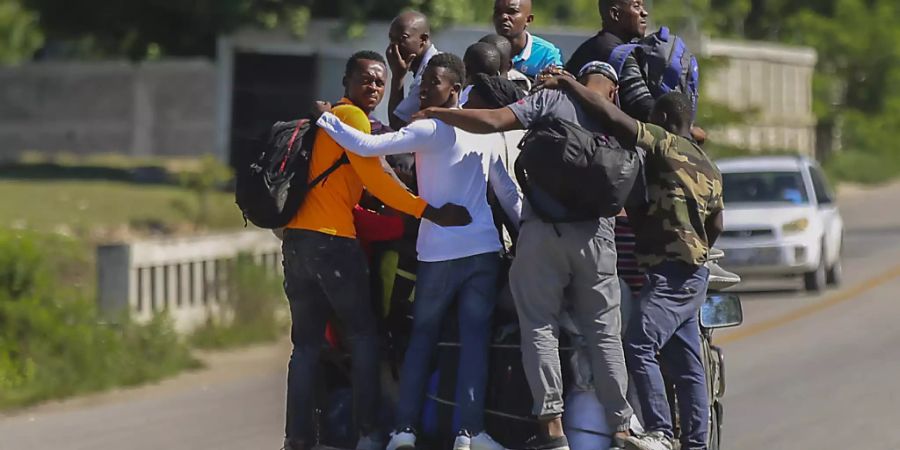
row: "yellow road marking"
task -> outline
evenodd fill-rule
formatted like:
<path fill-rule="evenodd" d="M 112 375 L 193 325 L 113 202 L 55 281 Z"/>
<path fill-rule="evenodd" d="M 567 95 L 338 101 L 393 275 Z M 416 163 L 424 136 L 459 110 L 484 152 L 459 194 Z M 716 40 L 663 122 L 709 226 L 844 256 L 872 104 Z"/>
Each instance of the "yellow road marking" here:
<path fill-rule="evenodd" d="M 809 316 L 839 304 L 852 300 L 865 293 L 888 283 L 900 276 L 900 264 L 873 278 L 858 283 L 847 289 L 833 294 L 819 302 L 793 311 L 785 315 L 745 327 L 740 328 L 734 332 L 713 340 L 718 346 L 736 342 L 765 332 Z"/>

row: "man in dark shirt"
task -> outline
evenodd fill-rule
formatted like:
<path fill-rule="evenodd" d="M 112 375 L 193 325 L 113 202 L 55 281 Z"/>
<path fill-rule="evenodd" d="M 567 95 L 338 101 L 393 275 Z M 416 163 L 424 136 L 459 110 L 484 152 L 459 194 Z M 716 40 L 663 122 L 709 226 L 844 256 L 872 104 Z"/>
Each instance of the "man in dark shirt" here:
<path fill-rule="evenodd" d="M 641 450 L 672 450 L 674 446 L 672 417 L 657 354 L 666 363 L 667 371 L 674 380 L 678 400 L 682 450 L 706 450 L 709 410 L 702 358 L 698 313 L 706 297 L 709 271 L 704 266 L 712 246 L 722 231 L 722 179 L 719 171 L 691 136 L 692 103 L 686 95 L 672 92 L 659 98 L 651 114 L 652 124 L 637 121 L 626 115 L 607 99 L 585 88 L 570 78 L 562 76 L 546 81 L 545 86 L 562 88 L 580 103 L 590 115 L 606 126 L 622 143 L 632 143 L 646 151 L 647 202 L 634 215 L 638 262 L 647 270 L 647 284 L 642 291 L 638 310 L 631 317 L 624 344 L 628 368 L 637 389 L 647 435 L 626 438 L 629 448 Z"/>
<path fill-rule="evenodd" d="M 600 32 L 583 43 L 564 66 L 568 72 L 575 74 L 587 63 L 595 60 L 608 62 L 612 52 L 616 47 L 644 37 L 646 32 L 649 13 L 645 8 L 644 0 L 599 0 L 598 5 L 602 21 L 602 28 Z M 637 60 L 632 55 L 627 58 L 619 78 L 619 101 L 622 110 L 636 119 L 647 122 L 655 100 L 651 94 Z"/>

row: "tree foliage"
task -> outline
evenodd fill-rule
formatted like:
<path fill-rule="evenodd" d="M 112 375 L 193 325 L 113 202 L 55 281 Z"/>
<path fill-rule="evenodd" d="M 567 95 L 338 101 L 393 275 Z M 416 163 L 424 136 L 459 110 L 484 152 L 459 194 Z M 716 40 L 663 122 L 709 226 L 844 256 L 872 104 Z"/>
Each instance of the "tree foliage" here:
<path fill-rule="evenodd" d="M 0 64 L 10 64 L 29 59 L 34 52 L 43 45 L 43 34 L 38 24 L 37 14 L 32 11 L 24 9 L 21 4 L 14 1 L 0 2 Z"/>
<path fill-rule="evenodd" d="M 453 23 L 487 23 L 494 3 L 490 0 L 132 0 L 123 3 L 106 0 L 8 0 L 0 6 L 0 63 L 24 59 L 46 38 L 45 51 L 104 57 L 127 57 L 138 60 L 163 56 L 214 55 L 216 37 L 245 25 L 267 28 L 286 27 L 301 35 L 310 18 L 345 18 L 351 33 L 368 20 L 388 20 L 404 8 L 416 8 L 428 14 L 437 27 Z M 716 37 L 773 41 L 812 46 L 819 52 L 819 65 L 814 85 L 815 113 L 823 124 L 845 124 L 844 147 L 869 152 L 883 152 L 893 145 L 889 131 L 900 124 L 900 26 L 900 2 L 892 0 L 645 0 L 656 24 L 665 24 L 680 33 L 700 32 Z M 597 29 L 600 23 L 596 0 L 541 0 L 535 2 L 536 26 L 575 26 Z"/>

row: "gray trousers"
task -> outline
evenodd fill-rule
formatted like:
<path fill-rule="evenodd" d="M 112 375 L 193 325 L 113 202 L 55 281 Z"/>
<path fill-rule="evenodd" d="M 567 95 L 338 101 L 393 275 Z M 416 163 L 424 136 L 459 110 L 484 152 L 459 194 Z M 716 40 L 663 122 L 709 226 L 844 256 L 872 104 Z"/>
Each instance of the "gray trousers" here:
<path fill-rule="evenodd" d="M 510 272 L 510 283 L 520 323 L 523 364 L 535 403 L 533 413 L 541 419 L 560 417 L 563 411 L 563 388 L 559 352 L 559 319 L 564 309 L 568 309 L 581 333 L 587 341 L 595 391 L 606 412 L 608 425 L 614 430 L 627 430 L 633 412 L 626 399 L 628 379 L 621 338 L 620 291 L 616 270 L 616 253 L 612 219 L 602 219 L 598 222 L 584 222 L 552 225 L 538 220 L 528 220 L 522 225 L 518 242 L 517 253 Z"/>

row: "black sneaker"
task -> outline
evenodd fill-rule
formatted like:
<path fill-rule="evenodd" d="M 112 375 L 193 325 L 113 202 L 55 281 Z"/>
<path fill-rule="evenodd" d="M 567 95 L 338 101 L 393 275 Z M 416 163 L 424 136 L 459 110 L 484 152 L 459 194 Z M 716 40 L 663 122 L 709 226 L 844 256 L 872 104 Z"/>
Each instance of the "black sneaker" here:
<path fill-rule="evenodd" d="M 536 435 L 526 441 L 524 450 L 569 450 L 568 440 L 565 436 L 556 437 Z"/>
<path fill-rule="evenodd" d="M 284 441 L 284 445 L 282 450 L 309 450 L 313 447 L 309 445 L 304 440 L 300 439 L 292 439 L 286 438 Z"/>

